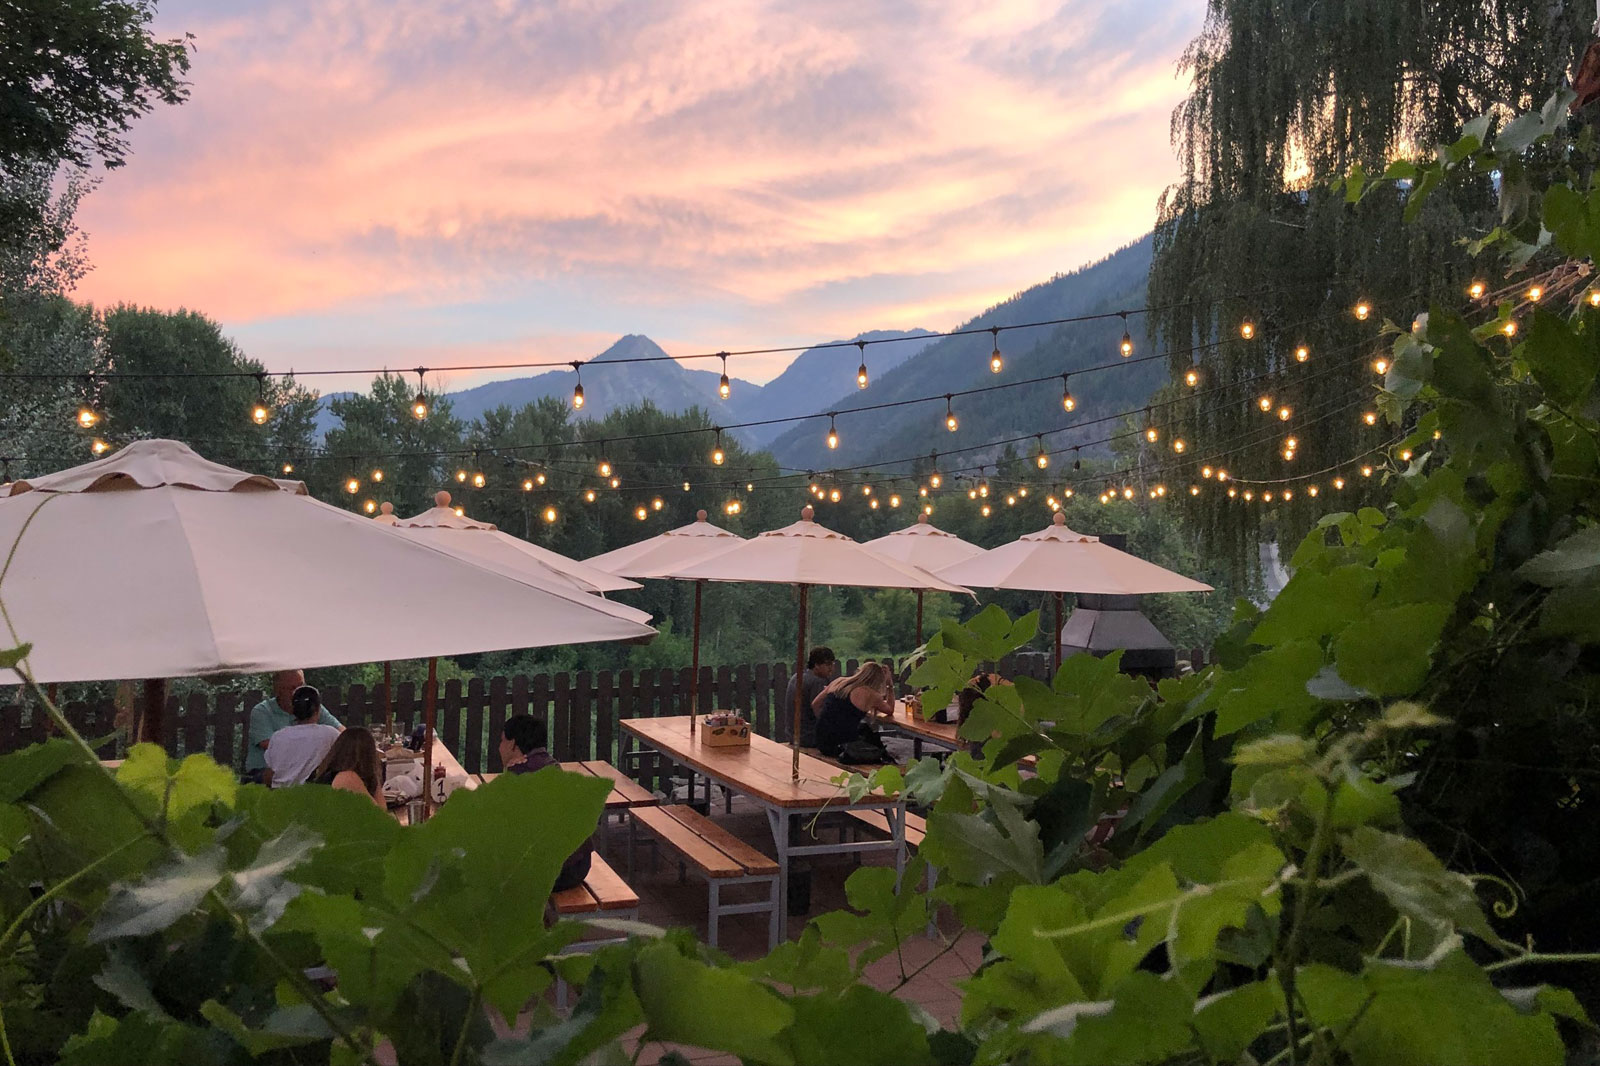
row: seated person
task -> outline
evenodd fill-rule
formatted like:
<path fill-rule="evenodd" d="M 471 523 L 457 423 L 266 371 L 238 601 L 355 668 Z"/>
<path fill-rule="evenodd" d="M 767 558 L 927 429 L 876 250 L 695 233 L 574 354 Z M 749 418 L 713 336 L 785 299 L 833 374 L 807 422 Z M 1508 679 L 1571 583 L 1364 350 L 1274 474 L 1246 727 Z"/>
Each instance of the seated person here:
<path fill-rule="evenodd" d="M 810 651 L 807 662 L 807 668 L 799 677 L 803 704 L 801 718 L 800 747 L 811 748 L 816 747 L 816 718 L 823 690 L 837 675 L 839 666 L 832 650 L 824 646 L 817 646 Z M 790 677 L 782 703 L 775 711 L 778 738 L 786 743 L 790 742 L 795 711 L 796 677 Z"/>
<path fill-rule="evenodd" d="M 514 774 L 531 773 L 560 764 L 547 752 L 547 727 L 544 721 L 525 714 L 511 716 L 505 723 L 499 747 L 500 760 L 505 771 Z M 592 840 L 586 840 L 564 862 L 551 891 L 559 892 L 581 885 L 589 872 L 593 850 Z"/>
<path fill-rule="evenodd" d="M 278 730 L 271 735 L 265 755 L 266 767 L 262 782 L 276 788 L 303 784 L 323 762 L 340 732 L 339 728 L 319 723 L 318 719 L 322 710 L 319 693 L 314 687 L 303 685 L 294 690 L 291 699 L 291 710 L 295 722 Z"/>
<path fill-rule="evenodd" d="M 329 785 L 333 788 L 368 795 L 380 808 L 385 806 L 382 794 L 382 770 L 376 742 L 372 734 L 364 728 L 346 728 L 336 739 L 311 779 L 312 783 Z"/>
<path fill-rule="evenodd" d="M 965 725 L 976 703 L 983 695 L 998 679 L 998 675 L 986 673 L 975 675 L 966 687 L 957 694 L 958 709 L 958 728 Z M 967 743 L 967 750 L 974 758 L 981 759 L 983 755 L 984 740 L 974 740 Z"/>
<path fill-rule="evenodd" d="M 817 746 L 823 756 L 852 763 L 893 761 L 868 721 L 869 716 L 891 717 L 894 707 L 891 670 L 884 664 L 870 661 L 865 663 L 852 675 L 834 680 L 823 690 L 817 722 Z"/>
<path fill-rule="evenodd" d="M 260 783 L 266 767 L 265 753 L 273 733 L 293 723 L 294 719 L 290 707 L 293 692 L 307 683 L 302 670 L 285 670 L 277 673 L 273 679 L 273 696 L 261 701 L 251 709 L 248 721 L 248 740 L 245 764 L 245 781 Z M 342 723 L 324 707 L 317 720 L 321 724 L 342 728 Z"/>

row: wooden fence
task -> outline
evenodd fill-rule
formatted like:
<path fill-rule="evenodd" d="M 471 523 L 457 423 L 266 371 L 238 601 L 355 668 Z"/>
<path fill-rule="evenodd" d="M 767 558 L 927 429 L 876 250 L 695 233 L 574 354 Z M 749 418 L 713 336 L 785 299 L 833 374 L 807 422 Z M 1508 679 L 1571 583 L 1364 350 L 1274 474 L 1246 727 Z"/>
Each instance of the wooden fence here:
<path fill-rule="evenodd" d="M 619 719 L 688 714 L 691 668 L 609 672 L 605 671 L 447 681 L 440 685 L 435 730 L 469 772 L 497 770 L 496 748 L 504 721 L 511 715 L 530 714 L 548 722 L 551 752 L 560 760 L 595 759 L 617 762 L 620 748 Z M 164 746 L 177 757 L 204 751 L 221 763 L 242 771 L 250 709 L 265 696 L 261 693 L 197 692 L 167 701 Z M 782 663 L 701 668 L 699 710 L 726 709 L 742 712 L 762 736 L 776 736 L 775 717 L 792 670 Z M 108 700 L 98 703 L 69 703 L 65 709 L 68 720 L 108 758 L 122 755 L 127 741 L 117 729 L 117 708 Z M 383 688 L 355 685 L 343 690 L 323 689 L 324 704 L 346 725 L 381 729 L 386 724 Z M 50 721 L 37 705 L 0 707 L 0 754 L 43 740 L 50 734 Z M 403 682 L 394 689 L 393 714 L 395 729 L 408 732 L 422 721 L 422 687 Z M 1041 676 L 1048 668 L 1043 656 L 1023 656 L 1000 665 L 1003 674 Z M 1190 661 L 1199 666 L 1203 654 L 1195 651 Z"/>

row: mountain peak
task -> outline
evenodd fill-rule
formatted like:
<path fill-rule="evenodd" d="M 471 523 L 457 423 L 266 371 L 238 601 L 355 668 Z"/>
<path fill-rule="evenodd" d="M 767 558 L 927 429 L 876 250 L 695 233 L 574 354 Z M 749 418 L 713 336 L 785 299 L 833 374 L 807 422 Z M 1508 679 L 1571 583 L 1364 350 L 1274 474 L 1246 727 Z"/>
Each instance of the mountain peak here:
<path fill-rule="evenodd" d="M 591 358 L 588 362 L 595 363 L 619 361 L 627 359 L 662 357 L 668 354 L 648 336 L 640 334 L 628 334 L 621 337 L 603 352 Z"/>

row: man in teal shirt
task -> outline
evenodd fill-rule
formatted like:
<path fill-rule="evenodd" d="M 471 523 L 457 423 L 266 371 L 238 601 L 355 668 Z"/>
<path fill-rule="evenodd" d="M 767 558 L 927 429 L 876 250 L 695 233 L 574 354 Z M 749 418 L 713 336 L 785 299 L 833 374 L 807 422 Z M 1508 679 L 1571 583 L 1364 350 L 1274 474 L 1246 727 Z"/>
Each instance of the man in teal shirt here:
<path fill-rule="evenodd" d="M 258 703 L 249 713 L 248 742 L 244 776 L 256 781 L 266 767 L 265 754 L 270 738 L 275 731 L 295 722 L 294 716 L 289 709 L 294 691 L 305 684 L 305 676 L 302 670 L 285 670 L 275 675 L 273 684 L 274 696 Z M 323 706 L 316 722 L 344 729 L 342 723 Z"/>

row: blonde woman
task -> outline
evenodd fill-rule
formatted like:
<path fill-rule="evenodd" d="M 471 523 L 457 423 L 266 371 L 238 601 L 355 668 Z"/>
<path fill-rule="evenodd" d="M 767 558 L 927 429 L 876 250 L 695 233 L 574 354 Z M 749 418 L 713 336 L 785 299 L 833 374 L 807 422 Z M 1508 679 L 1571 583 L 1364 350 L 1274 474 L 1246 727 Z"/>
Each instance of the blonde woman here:
<path fill-rule="evenodd" d="M 818 749 L 826 757 L 853 763 L 893 761 L 867 720 L 872 716 L 889 716 L 893 710 L 892 673 L 886 664 L 868 661 L 850 676 L 836 679 L 825 688 L 819 698 L 816 733 Z"/>

